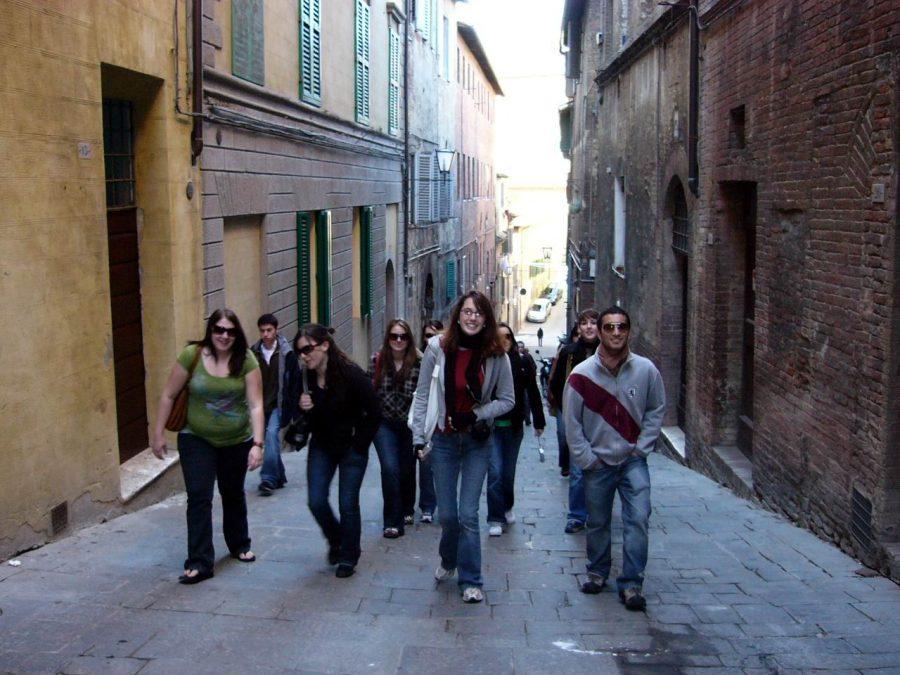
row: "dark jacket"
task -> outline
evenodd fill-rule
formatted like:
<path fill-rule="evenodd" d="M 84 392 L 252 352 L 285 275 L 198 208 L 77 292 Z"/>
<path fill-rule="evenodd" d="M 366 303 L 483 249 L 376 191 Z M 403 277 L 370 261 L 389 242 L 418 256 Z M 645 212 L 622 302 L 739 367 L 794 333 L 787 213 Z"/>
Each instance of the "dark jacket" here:
<path fill-rule="evenodd" d="M 279 353 L 279 359 L 278 363 L 279 367 L 278 380 L 279 386 L 277 395 L 278 399 L 277 404 L 280 409 L 283 405 L 283 392 L 286 379 L 286 367 L 288 356 L 293 353 L 289 342 L 282 335 L 278 334 L 276 339 L 277 349 Z M 250 347 L 260 364 L 264 364 L 264 358 L 262 354 L 262 340 L 260 339 Z"/>
<path fill-rule="evenodd" d="M 536 370 L 533 359 L 523 357 L 514 350 L 508 353 L 512 372 L 515 397 L 515 404 L 512 410 L 500 416 L 496 420 L 508 420 L 517 426 L 523 426 L 526 415 L 526 405 L 530 406 L 534 427 L 541 430 L 547 426 L 543 411 L 542 398 L 536 380 Z"/>
<path fill-rule="evenodd" d="M 558 410 L 562 409 L 564 387 L 567 379 L 573 368 L 589 357 L 593 355 L 599 345 L 599 340 L 591 345 L 580 340 L 561 346 L 557 355 L 548 386 L 549 397 L 551 405 Z"/>
<path fill-rule="evenodd" d="M 291 353 L 287 358 L 286 379 L 281 423 L 284 427 L 301 414 L 307 415 L 313 439 L 331 453 L 342 456 L 349 448 L 361 454 L 367 454 L 381 419 L 378 401 L 371 381 L 363 370 L 351 362 L 344 365 L 344 384 L 339 390 L 319 389 L 313 371 L 308 374 L 308 386 L 314 402 L 313 409 L 305 413 L 299 409 L 299 398 L 303 392 L 302 369 L 295 354 Z"/>

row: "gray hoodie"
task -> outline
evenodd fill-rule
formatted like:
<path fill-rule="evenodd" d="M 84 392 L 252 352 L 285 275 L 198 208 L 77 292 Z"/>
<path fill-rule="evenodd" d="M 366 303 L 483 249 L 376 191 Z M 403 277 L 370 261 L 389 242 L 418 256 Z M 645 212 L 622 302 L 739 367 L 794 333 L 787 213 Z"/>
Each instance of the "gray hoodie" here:
<path fill-rule="evenodd" d="M 572 461 L 582 469 L 596 468 L 601 462 L 610 465 L 618 465 L 633 455 L 645 456 L 653 450 L 661 428 L 666 405 L 662 376 L 649 359 L 633 354 L 629 355 L 615 376 L 602 364 L 599 351 L 573 369 L 565 385 L 563 410 L 566 436 Z"/>
<path fill-rule="evenodd" d="M 515 404 L 513 378 L 508 356 L 504 354 L 501 356 L 488 358 L 485 362 L 485 372 L 481 400 L 488 402 L 476 407 L 472 409 L 478 420 L 484 420 L 490 423 L 495 418 L 511 410 Z M 425 444 L 425 431 L 424 426 L 431 379 L 436 365 L 440 367 L 439 376 L 441 392 L 445 390 L 444 374 L 446 357 L 441 344 L 442 335 L 436 335 L 429 340 L 423 357 L 415 395 L 412 405 L 413 413 L 413 442 L 416 446 Z M 443 426 L 446 419 L 446 408 L 443 394 L 439 399 L 437 430 L 444 431 Z"/>

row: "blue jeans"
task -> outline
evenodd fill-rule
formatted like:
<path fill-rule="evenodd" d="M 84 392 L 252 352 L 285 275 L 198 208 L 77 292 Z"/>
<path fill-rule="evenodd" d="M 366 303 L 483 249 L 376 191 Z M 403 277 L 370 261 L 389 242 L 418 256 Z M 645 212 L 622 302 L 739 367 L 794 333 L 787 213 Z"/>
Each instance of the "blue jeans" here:
<path fill-rule="evenodd" d="M 461 588 L 482 587 L 480 535 L 478 511 L 481 493 L 490 461 L 492 442 L 490 437 L 482 442 L 473 440 L 469 433 L 435 433 L 432 439 L 431 457 L 437 500 L 437 505 L 442 532 L 439 549 L 442 568 L 458 570 L 458 583 Z"/>
<path fill-rule="evenodd" d="M 338 562 L 353 565 L 358 562 L 360 555 L 361 520 L 359 500 L 360 491 L 368 461 L 368 454 L 363 455 L 347 448 L 343 453 L 332 452 L 319 445 L 313 436 L 310 442 L 307 465 L 308 505 L 330 546 L 339 548 Z M 340 471 L 338 494 L 340 521 L 336 518 L 328 500 L 330 485 L 336 471 Z"/>
<path fill-rule="evenodd" d="M 416 479 L 416 460 L 412 440 L 412 432 L 407 426 L 405 420 L 383 420 L 379 426 L 374 439 L 374 443 L 381 467 L 381 478 L 383 497 L 383 526 L 397 528 L 402 532 L 404 528 L 404 516 L 413 514 L 415 501 Z"/>
<path fill-rule="evenodd" d="M 429 453 L 424 459 L 420 459 L 418 472 L 419 478 L 419 509 L 424 514 L 434 514 L 436 507 L 436 498 L 432 466 L 431 454 Z"/>
<path fill-rule="evenodd" d="M 622 591 L 630 587 L 641 588 L 648 556 L 648 527 L 651 510 L 650 489 L 650 478 L 646 459 L 642 457 L 631 457 L 618 466 L 603 465 L 583 472 L 588 511 L 586 532 L 588 561 L 587 570 L 591 577 L 609 578 L 611 563 L 611 531 L 610 526 L 614 496 L 617 490 L 622 506 L 623 538 L 623 558 L 622 573 L 617 580 L 618 590 Z"/>
<path fill-rule="evenodd" d="M 286 475 L 284 466 L 281 456 L 281 445 L 279 437 L 280 423 L 280 410 L 277 408 L 271 412 L 267 421 L 265 430 L 264 455 L 260 473 L 260 481 L 269 483 L 273 487 L 278 487 L 286 483 Z"/>
<path fill-rule="evenodd" d="M 567 442 L 565 436 L 565 428 L 563 415 L 561 411 L 557 417 L 557 435 L 560 451 L 560 466 L 563 466 L 563 450 L 565 446 L 565 464 L 569 471 L 569 492 L 568 499 L 569 503 L 567 521 L 575 521 L 584 524 L 587 518 L 587 508 L 581 468 L 570 462 Z"/>
<path fill-rule="evenodd" d="M 247 471 L 247 461 L 251 446 L 250 440 L 232 446 L 215 447 L 202 437 L 187 433 L 179 433 L 178 438 L 178 449 L 187 495 L 188 556 L 184 564 L 185 569 L 195 569 L 203 573 L 213 571 L 215 558 L 212 529 L 212 509 L 213 487 L 217 481 L 222 504 L 223 516 L 223 534 L 230 552 L 236 555 L 250 550 L 244 482 Z"/>
<path fill-rule="evenodd" d="M 568 499 L 569 497 L 569 508 L 567 520 L 571 521 L 573 520 L 584 524 L 587 519 L 588 513 L 582 469 L 572 462 L 570 467 Z"/>
<path fill-rule="evenodd" d="M 493 430 L 493 448 L 488 475 L 487 501 L 488 509 L 487 523 L 506 525 L 505 513 L 513 508 L 514 502 L 514 486 L 517 460 L 524 433 L 521 425 L 514 424 L 510 426 L 495 426 Z"/>
<path fill-rule="evenodd" d="M 565 432 L 563 413 L 559 408 L 556 418 L 557 425 L 556 428 L 556 433 L 558 445 L 558 464 L 561 470 L 566 471 L 570 471 L 570 461 L 568 445 Z"/>

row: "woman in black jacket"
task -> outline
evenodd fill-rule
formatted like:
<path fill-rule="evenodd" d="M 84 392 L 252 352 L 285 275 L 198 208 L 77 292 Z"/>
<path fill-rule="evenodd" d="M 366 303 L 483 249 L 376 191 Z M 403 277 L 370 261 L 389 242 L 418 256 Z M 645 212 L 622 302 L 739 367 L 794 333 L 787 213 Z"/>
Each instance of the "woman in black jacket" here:
<path fill-rule="evenodd" d="M 493 451 L 489 467 L 487 495 L 489 536 L 502 536 L 504 526 L 515 522 L 515 516 L 512 510 L 514 503 L 514 484 L 517 460 L 524 433 L 524 423 L 530 406 L 535 436 L 540 438 L 546 426 L 541 397 L 536 380 L 536 371 L 532 360 L 524 358 L 519 354 L 513 330 L 505 323 L 498 323 L 498 336 L 509 358 L 512 371 L 515 395 L 515 405 L 511 411 L 495 419 L 493 434 Z"/>
<path fill-rule="evenodd" d="M 318 324 L 307 324 L 302 327 L 293 341 L 293 348 L 306 372 L 308 391 L 304 391 L 302 370 L 295 366 L 288 374 L 288 393 L 285 397 L 287 425 L 299 414 L 307 415 L 311 432 L 307 465 L 308 505 L 329 543 L 328 564 L 337 564 L 336 577 L 343 578 L 352 576 L 360 556 L 361 519 L 359 501 L 360 490 L 367 465 L 369 449 L 380 421 L 379 405 L 371 381 L 363 370 L 349 359 L 337 346 L 332 336 L 334 330 Z M 330 485 L 336 471 L 340 473 L 338 493 L 340 520 L 336 518 L 328 500 Z"/>

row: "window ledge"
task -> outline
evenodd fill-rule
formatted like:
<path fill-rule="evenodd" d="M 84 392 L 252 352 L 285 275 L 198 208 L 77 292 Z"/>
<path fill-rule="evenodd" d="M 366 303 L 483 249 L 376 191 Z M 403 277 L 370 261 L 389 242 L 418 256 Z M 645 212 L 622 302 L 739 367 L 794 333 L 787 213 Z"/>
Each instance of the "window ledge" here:
<path fill-rule="evenodd" d="M 120 465 L 120 496 L 122 504 L 127 504 L 160 478 L 172 467 L 178 463 L 179 459 L 177 451 L 170 450 L 163 460 L 157 459 L 149 448 Z"/>

